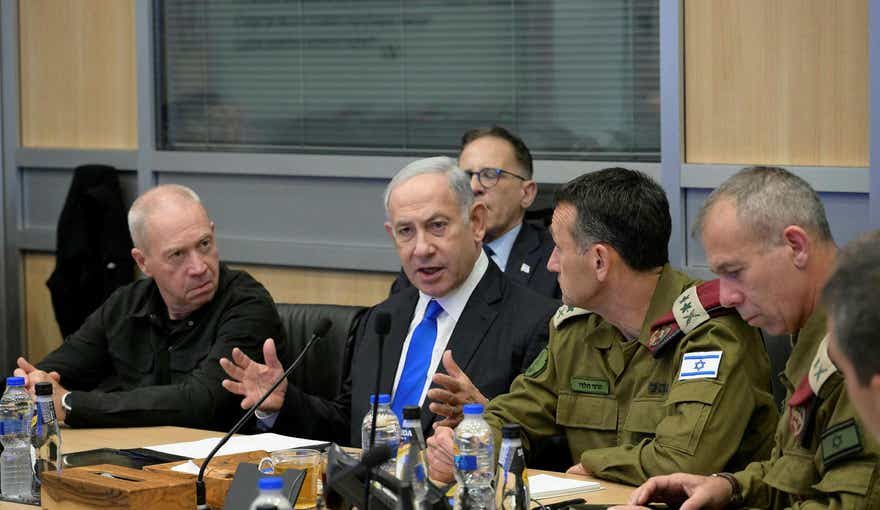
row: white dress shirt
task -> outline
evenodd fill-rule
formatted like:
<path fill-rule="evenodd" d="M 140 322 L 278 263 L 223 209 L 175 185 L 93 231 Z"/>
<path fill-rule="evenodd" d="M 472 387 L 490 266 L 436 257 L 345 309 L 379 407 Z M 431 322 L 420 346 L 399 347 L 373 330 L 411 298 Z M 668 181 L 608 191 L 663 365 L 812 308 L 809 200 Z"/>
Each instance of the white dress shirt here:
<path fill-rule="evenodd" d="M 518 225 L 494 240 L 486 244 L 494 252 L 491 258 L 498 266 L 503 273 L 506 269 L 506 266 L 515 241 L 522 228 L 522 223 L 519 223 Z"/>

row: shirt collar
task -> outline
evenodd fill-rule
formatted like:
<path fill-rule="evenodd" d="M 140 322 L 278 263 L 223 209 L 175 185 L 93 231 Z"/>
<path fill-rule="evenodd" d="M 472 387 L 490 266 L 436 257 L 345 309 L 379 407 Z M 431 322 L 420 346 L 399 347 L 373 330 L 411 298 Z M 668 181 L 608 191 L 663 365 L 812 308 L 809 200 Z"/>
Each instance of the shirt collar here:
<path fill-rule="evenodd" d="M 440 304 L 443 309 L 456 323 L 463 312 L 466 305 L 473 291 L 484 275 L 488 267 L 489 261 L 487 255 L 480 249 L 479 255 L 467 279 L 459 286 L 446 294 L 445 296 L 436 298 L 419 291 L 419 301 L 417 304 L 417 310 L 424 310 L 431 299 L 435 299 Z"/>
<path fill-rule="evenodd" d="M 505 271 L 507 263 L 515 241 L 522 227 L 522 221 L 514 227 L 502 235 L 487 244 L 495 253 L 494 260 L 502 271 Z"/>
<path fill-rule="evenodd" d="M 144 299 L 140 300 L 132 309 L 129 316 L 133 318 L 141 318 L 153 316 L 159 317 L 164 321 L 169 321 L 167 307 L 161 296 L 158 287 L 153 279 L 149 278 L 149 282 Z M 195 320 L 200 317 L 204 310 L 210 307 L 226 286 L 228 282 L 228 269 L 223 263 L 219 263 L 219 270 L 218 287 L 212 300 L 190 314 L 186 319 Z"/>

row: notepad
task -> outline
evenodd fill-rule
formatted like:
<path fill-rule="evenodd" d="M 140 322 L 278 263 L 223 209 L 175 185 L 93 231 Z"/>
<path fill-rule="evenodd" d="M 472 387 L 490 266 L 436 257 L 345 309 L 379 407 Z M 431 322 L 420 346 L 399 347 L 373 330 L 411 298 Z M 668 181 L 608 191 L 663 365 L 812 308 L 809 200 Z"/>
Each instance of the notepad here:
<path fill-rule="evenodd" d="M 530 496 L 535 499 L 540 499 L 564 496 L 585 492 L 589 492 L 599 490 L 603 487 L 597 482 L 558 477 L 545 474 L 537 474 L 528 478 Z"/>
<path fill-rule="evenodd" d="M 327 445 L 327 441 L 317 441 L 269 433 L 262 434 L 234 436 L 220 449 L 217 455 L 227 455 L 259 450 L 263 450 L 271 452 L 291 448 L 319 448 Z M 205 458 L 221 439 L 219 438 L 209 438 L 196 441 L 165 444 L 144 447 L 151 450 L 192 458 Z"/>

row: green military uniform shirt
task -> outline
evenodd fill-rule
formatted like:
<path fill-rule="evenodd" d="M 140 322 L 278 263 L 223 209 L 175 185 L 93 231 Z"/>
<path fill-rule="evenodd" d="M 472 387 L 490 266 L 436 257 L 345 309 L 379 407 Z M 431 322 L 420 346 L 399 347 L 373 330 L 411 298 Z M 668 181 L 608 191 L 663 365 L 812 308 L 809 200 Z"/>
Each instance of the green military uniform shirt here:
<path fill-rule="evenodd" d="M 775 444 L 769 460 L 751 463 L 745 470 L 735 474 L 742 486 L 745 503 L 748 507 L 777 509 L 790 508 L 795 509 L 818 508 L 853 509 L 880 508 L 880 488 L 877 481 L 878 444 L 865 432 L 847 395 L 842 375 L 826 360 L 824 364 L 818 351 L 825 352 L 822 340 L 826 333 L 826 313 L 821 309 L 814 312 L 801 330 L 792 337 L 793 349 L 781 378 L 787 389 L 786 405 L 775 435 Z M 819 387 L 818 394 L 805 405 L 790 407 L 789 403 L 795 390 L 808 374 L 812 374 Z"/>
<path fill-rule="evenodd" d="M 543 437 L 566 434 L 573 463 L 578 461 L 595 476 L 636 485 L 652 476 L 677 472 L 707 473 L 742 468 L 753 460 L 768 457 L 778 416 L 770 391 L 769 359 L 758 332 L 744 323 L 735 313 L 709 319 L 655 357 L 648 347 L 652 323 L 671 309 L 680 293 L 699 282 L 667 266 L 663 268 L 638 338 L 629 342 L 616 328 L 595 314 L 584 313 L 559 321 L 567 313 L 564 305 L 551 325 L 549 345 L 526 372 L 513 382 L 510 393 L 494 398 L 486 408 L 485 418 L 495 431 L 496 441 L 500 441 L 500 426 L 506 422 L 520 423 L 524 434 L 524 445 Z M 718 353 L 722 354 L 715 374 L 680 380 L 684 354 Z"/>

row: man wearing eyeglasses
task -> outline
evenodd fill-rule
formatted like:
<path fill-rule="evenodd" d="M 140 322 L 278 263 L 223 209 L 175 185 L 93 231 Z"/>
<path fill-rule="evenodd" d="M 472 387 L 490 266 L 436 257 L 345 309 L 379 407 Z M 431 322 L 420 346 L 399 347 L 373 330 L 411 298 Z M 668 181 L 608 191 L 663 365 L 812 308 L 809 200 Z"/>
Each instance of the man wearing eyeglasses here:
<path fill-rule="evenodd" d="M 551 235 L 543 226 L 524 221 L 526 211 L 534 202 L 537 192 L 537 184 L 533 179 L 533 166 L 531 153 L 523 141 L 505 128 L 497 126 L 470 129 L 462 135 L 459 167 L 471 177 L 471 187 L 477 200 L 487 207 L 487 223 L 485 236 L 483 241 L 484 249 L 494 263 L 512 280 L 540 294 L 559 300 L 561 295 L 556 276 L 547 269 L 547 263 L 554 246 Z M 392 287 L 392 293 L 411 285 L 402 273 Z"/>

